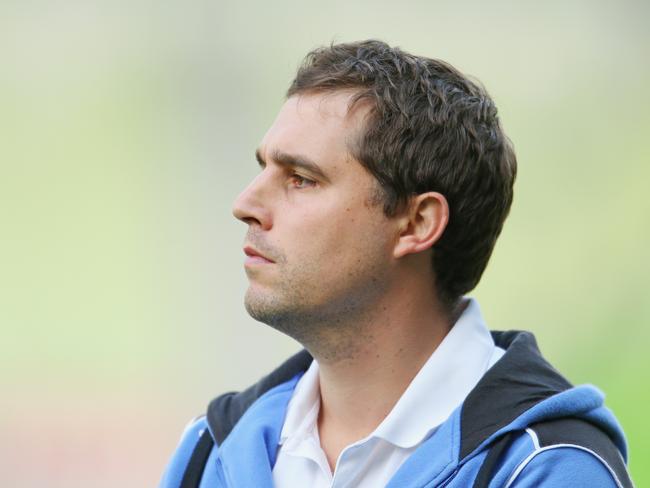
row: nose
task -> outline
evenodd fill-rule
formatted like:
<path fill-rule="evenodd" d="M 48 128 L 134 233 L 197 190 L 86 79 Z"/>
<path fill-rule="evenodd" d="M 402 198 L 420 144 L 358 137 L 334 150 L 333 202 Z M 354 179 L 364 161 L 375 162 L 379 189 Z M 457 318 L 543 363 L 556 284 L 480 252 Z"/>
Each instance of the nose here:
<path fill-rule="evenodd" d="M 241 192 L 234 202 L 232 212 L 234 217 L 250 225 L 257 224 L 264 230 L 270 230 L 272 222 L 267 193 L 264 174 L 264 170 Z"/>

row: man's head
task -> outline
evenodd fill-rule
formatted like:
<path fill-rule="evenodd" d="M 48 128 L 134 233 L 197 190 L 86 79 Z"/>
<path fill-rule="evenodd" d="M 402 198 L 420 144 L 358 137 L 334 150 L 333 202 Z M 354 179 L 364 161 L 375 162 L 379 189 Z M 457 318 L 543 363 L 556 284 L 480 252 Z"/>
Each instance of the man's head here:
<path fill-rule="evenodd" d="M 288 91 L 288 99 L 257 152 L 263 170 L 235 203 L 235 215 L 249 224 L 249 254 L 263 253 L 275 263 L 251 260 L 246 268 L 251 282 L 246 305 L 253 316 L 269 323 L 299 318 L 303 322 L 321 317 L 336 320 L 337 313 L 354 313 L 390 287 L 391 273 L 404 258 L 417 253 L 428 258 L 433 289 L 441 303 L 450 308 L 465 293 L 474 288 L 484 270 L 511 204 L 516 165 L 514 153 L 498 122 L 495 106 L 484 90 L 442 61 L 414 56 L 375 40 L 335 45 L 310 52 Z M 405 236 L 415 238 L 406 244 Z"/>

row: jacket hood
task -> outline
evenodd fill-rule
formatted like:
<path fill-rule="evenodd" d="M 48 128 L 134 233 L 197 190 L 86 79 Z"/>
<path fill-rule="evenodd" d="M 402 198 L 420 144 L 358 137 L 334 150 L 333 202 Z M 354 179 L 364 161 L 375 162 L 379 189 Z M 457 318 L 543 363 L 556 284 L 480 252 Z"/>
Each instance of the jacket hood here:
<path fill-rule="evenodd" d="M 626 441 L 620 426 L 613 415 L 604 405 L 604 395 L 595 387 L 588 385 L 575 387 L 542 357 L 533 334 L 520 331 L 491 332 L 496 345 L 506 350 L 504 355 L 483 377 L 466 399 L 461 408 L 461 440 L 459 458 L 462 459 L 494 439 L 510 431 L 524 429 L 534 423 L 568 417 L 586 420 L 605 433 L 614 443 L 626 460 L 627 456 Z"/>

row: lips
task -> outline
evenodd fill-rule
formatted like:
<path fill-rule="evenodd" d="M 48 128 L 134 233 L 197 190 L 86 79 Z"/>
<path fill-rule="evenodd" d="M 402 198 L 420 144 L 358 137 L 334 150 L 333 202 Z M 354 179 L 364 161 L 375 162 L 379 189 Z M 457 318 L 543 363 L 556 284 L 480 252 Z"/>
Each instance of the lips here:
<path fill-rule="evenodd" d="M 244 252 L 248 258 L 246 261 L 246 264 L 258 264 L 273 263 L 273 261 L 254 248 L 250 246 L 244 246 Z"/>

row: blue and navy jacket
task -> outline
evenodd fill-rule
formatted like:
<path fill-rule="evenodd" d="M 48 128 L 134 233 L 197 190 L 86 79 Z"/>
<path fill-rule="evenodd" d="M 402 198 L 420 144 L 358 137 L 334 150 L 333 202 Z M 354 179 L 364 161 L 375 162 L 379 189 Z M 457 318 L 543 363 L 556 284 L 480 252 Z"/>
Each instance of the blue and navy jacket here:
<path fill-rule="evenodd" d="M 504 356 L 487 372 L 465 400 L 401 466 L 386 486 L 392 488 L 480 488 L 586 487 L 590 488 L 633 487 L 626 468 L 627 450 L 624 434 L 613 414 L 603 404 L 603 394 L 591 385 L 574 387 L 541 356 L 533 336 L 527 332 L 492 332 L 496 345 L 506 350 Z M 206 415 L 196 420 L 186 429 L 161 481 L 160 488 L 261 488 L 273 486 L 272 472 L 288 403 L 296 384 L 313 359 L 306 351 L 301 351 L 246 391 L 222 395 L 211 402 Z"/>

